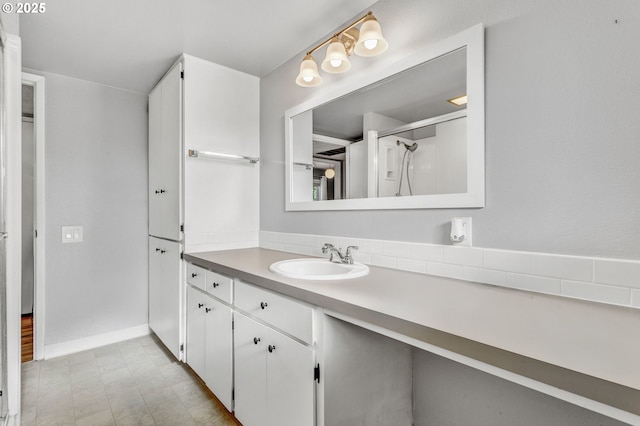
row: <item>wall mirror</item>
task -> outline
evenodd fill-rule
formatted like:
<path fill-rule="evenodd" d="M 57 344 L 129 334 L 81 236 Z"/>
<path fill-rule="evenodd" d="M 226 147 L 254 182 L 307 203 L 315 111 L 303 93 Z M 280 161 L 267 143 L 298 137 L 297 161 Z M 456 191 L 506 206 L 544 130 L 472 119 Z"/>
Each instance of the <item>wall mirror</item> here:
<path fill-rule="evenodd" d="M 285 114 L 285 160 L 286 210 L 340 210 L 484 207 L 484 28 L 478 25 L 431 45 L 393 65 L 373 72 L 357 82 L 352 82 L 288 110 Z M 466 102 L 456 106 L 452 100 L 467 95 Z"/>

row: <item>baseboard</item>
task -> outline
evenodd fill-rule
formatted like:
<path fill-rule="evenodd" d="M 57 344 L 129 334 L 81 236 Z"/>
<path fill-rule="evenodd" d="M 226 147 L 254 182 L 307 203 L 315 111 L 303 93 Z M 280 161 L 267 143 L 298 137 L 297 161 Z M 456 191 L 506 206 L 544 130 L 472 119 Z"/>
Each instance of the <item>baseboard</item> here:
<path fill-rule="evenodd" d="M 49 345 L 45 345 L 44 350 L 44 358 L 47 359 L 63 356 L 123 341 L 147 335 L 151 333 L 148 324 L 141 325 L 111 332 Z"/>

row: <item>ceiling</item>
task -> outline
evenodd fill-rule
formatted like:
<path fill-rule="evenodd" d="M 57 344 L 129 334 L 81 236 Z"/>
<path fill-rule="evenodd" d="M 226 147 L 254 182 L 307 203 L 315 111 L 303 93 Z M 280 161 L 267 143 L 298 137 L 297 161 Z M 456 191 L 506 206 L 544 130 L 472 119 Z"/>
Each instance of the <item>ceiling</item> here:
<path fill-rule="evenodd" d="M 377 83 L 320 106 L 313 109 L 313 125 L 314 133 L 346 140 L 357 141 L 363 139 L 363 116 L 368 113 L 376 113 L 406 123 L 410 123 L 464 109 L 466 105 L 459 108 L 446 100 L 465 94 L 467 73 L 466 48 L 462 48 L 424 63 Z"/>
<path fill-rule="evenodd" d="M 23 67 L 69 76 L 147 94 L 181 53 L 185 53 L 254 75 L 262 77 L 367 10 L 374 0 L 127 0 L 61 0 L 47 3 L 45 14 L 20 14 L 20 35 L 22 39 Z"/>

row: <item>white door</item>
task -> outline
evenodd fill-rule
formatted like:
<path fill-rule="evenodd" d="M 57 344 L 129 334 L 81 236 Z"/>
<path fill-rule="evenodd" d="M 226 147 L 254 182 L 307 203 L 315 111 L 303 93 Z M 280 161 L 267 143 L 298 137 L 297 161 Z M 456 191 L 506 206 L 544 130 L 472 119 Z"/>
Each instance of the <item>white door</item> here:
<path fill-rule="evenodd" d="M 205 318 L 205 309 L 209 298 L 202 293 L 189 286 L 187 287 L 186 334 L 186 341 L 187 351 L 186 356 L 188 365 L 204 380 L 206 379 L 205 336 L 205 329 L 206 325 Z"/>
<path fill-rule="evenodd" d="M 205 312 L 206 323 L 205 350 L 206 377 L 204 377 L 206 383 L 209 388 L 230 412 L 232 409 L 232 390 L 233 386 L 232 379 L 233 368 L 232 353 L 232 312 L 231 308 L 222 304 L 211 297 L 207 297 Z"/>
<path fill-rule="evenodd" d="M 179 328 L 180 312 L 180 286 L 181 274 L 180 243 L 169 241 L 149 237 L 149 326 L 176 358 L 179 358 L 180 334 Z"/>
<path fill-rule="evenodd" d="M 181 205 L 182 169 L 182 82 L 181 74 L 182 64 L 175 65 L 149 96 L 149 228 L 150 235 L 173 240 L 181 240 L 180 226 L 182 222 Z"/>
<path fill-rule="evenodd" d="M 234 367 L 235 379 L 235 415 L 244 426 L 264 426 L 268 420 L 267 409 L 266 360 L 268 333 L 270 329 L 237 312 L 234 315 L 234 345 L 235 363 Z"/>
<path fill-rule="evenodd" d="M 269 338 L 267 356 L 267 402 L 269 417 L 268 425 L 277 426 L 313 426 L 315 417 L 314 408 L 314 353 L 312 349 L 297 342 L 273 330 L 269 330 Z"/>

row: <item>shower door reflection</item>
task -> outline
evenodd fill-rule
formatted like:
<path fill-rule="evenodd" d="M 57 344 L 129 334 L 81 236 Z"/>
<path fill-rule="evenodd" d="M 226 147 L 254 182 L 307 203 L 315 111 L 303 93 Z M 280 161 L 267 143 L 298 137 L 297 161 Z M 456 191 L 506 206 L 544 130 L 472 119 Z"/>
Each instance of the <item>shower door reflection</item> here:
<path fill-rule="evenodd" d="M 466 116 L 456 119 L 444 121 L 410 130 L 392 134 L 378 138 L 377 149 L 377 179 L 375 191 L 377 197 L 383 197 L 463 193 L 467 191 L 467 179 Z"/>

